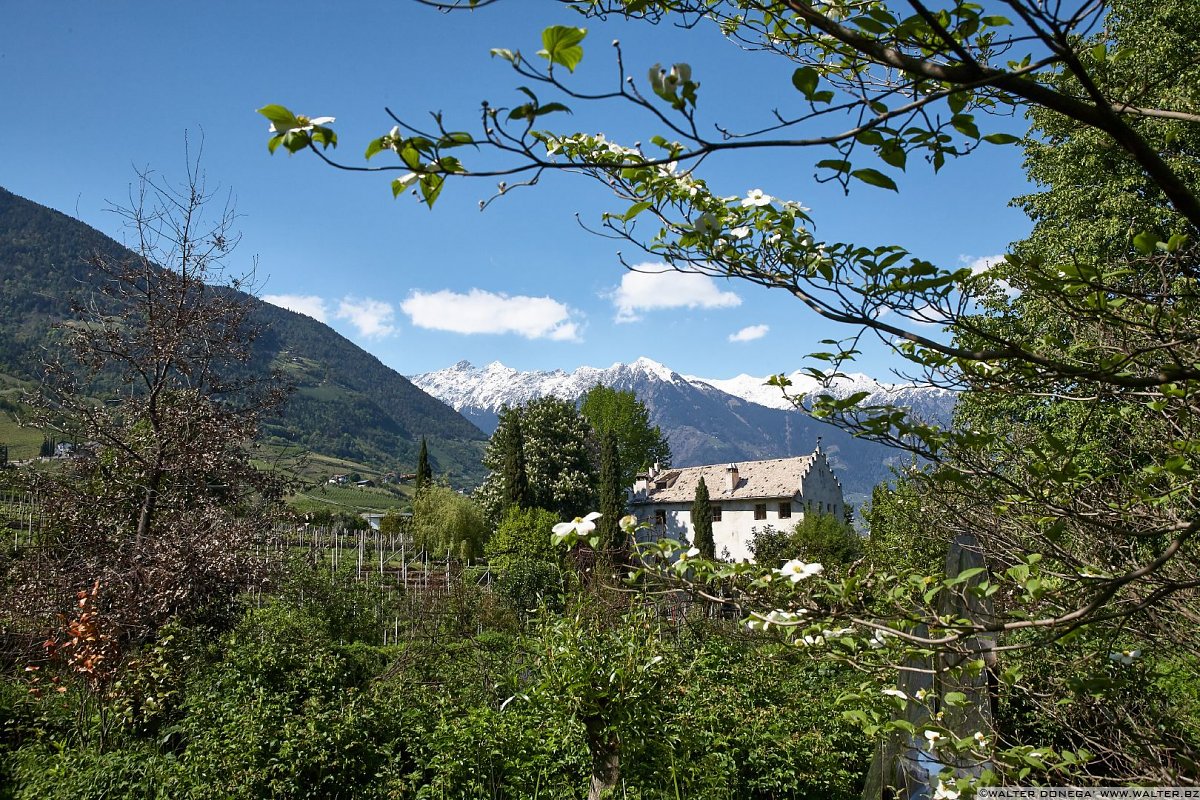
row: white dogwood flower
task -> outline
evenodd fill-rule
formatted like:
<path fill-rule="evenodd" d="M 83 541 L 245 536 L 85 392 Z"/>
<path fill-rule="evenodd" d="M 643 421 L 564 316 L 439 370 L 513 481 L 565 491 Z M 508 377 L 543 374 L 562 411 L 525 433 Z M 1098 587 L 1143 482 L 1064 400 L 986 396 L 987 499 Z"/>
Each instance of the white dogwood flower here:
<path fill-rule="evenodd" d="M 310 131 L 316 126 L 322 126 L 335 122 L 335 117 L 326 116 L 311 118 L 301 115 L 296 115 L 296 120 L 298 124 L 282 131 L 276 129 L 273 122 L 269 128 L 269 132 L 276 133 L 285 133 L 296 130 L 305 131 Z"/>
<path fill-rule="evenodd" d="M 553 526 L 554 542 L 557 544 L 572 536 L 579 537 L 586 537 L 596 530 L 595 520 L 603 516 L 598 512 L 592 512 L 584 517 L 576 517 L 572 522 L 560 522 Z"/>
<path fill-rule="evenodd" d="M 741 200 L 742 207 L 762 207 L 771 204 L 774 198 L 766 194 L 760 189 L 752 189 L 747 194 L 746 198 Z"/>
<path fill-rule="evenodd" d="M 1109 656 L 1109 660 L 1126 666 L 1131 665 L 1141 656 L 1141 649 L 1135 650 L 1123 650 L 1119 652 L 1112 652 Z"/>
<path fill-rule="evenodd" d="M 774 572 L 788 578 L 794 583 L 809 577 L 814 576 L 823 572 L 823 565 L 819 563 L 807 563 L 799 559 L 792 559 L 779 568 L 775 569 Z"/>

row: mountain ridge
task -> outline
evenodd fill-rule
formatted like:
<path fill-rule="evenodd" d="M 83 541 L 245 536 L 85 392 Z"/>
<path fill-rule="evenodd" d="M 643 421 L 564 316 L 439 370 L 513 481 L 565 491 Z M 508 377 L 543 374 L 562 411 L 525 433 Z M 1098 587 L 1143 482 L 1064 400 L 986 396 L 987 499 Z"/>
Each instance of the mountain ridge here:
<path fill-rule="evenodd" d="M 252 347 L 251 368 L 265 372 L 275 368 L 284 372 L 297 388 L 283 412 L 262 422 L 266 437 L 328 455 L 367 461 L 391 468 L 414 469 L 421 436 L 427 437 L 435 469 L 457 485 L 474 485 L 484 476 L 481 459 L 487 436 L 467 420 L 325 324 L 245 294 L 254 307 L 252 320 L 260 332 Z M 0 188 L 0 372 L 35 381 L 41 376 L 44 349 L 54 341 L 54 324 L 71 317 L 70 300 L 88 289 L 90 274 L 86 261 L 92 254 L 118 259 L 133 255 L 116 241 L 76 219 Z"/>
<path fill-rule="evenodd" d="M 672 448 L 676 466 L 683 466 L 806 455 L 819 441 L 834 462 L 852 503 L 861 503 L 877 483 L 890 479 L 892 467 L 908 462 L 905 454 L 852 436 L 785 404 L 782 391 L 748 375 L 725 381 L 686 376 L 652 359 L 641 357 L 628 364 L 617 362 L 607 368 L 583 366 L 569 372 L 560 370 L 522 372 L 495 361 L 479 369 L 464 360 L 444 369 L 410 376 L 413 383 L 443 401 L 486 431 L 494 430 L 500 407 L 518 405 L 548 394 L 576 403 L 597 382 L 621 390 L 632 390 L 649 409 L 651 422 L 662 428 Z M 885 384 L 864 375 L 852 375 L 834 382 L 828 391 L 839 398 L 860 391 L 869 391 L 868 401 L 908 407 L 927 419 L 948 422 L 955 396 L 950 391 L 899 384 Z M 793 393 L 816 389 L 816 381 L 800 372 L 792 373 Z M 770 391 L 779 397 L 778 405 L 768 405 L 758 399 L 771 400 Z"/>

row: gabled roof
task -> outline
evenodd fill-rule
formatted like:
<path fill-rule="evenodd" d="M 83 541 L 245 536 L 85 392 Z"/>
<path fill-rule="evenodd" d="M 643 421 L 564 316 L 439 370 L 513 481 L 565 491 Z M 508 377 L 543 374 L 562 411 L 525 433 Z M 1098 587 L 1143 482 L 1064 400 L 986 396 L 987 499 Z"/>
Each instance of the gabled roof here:
<path fill-rule="evenodd" d="M 703 477 L 712 500 L 792 498 L 801 490 L 803 479 L 817 462 L 818 456 L 824 464 L 824 456 L 819 450 L 809 455 L 790 458 L 734 463 L 738 471 L 738 485 L 731 491 L 727 489 L 727 472 L 729 464 L 708 465 L 667 470 L 650 478 L 645 497 L 635 496 L 632 501 L 633 505 L 693 502 L 698 481 Z"/>

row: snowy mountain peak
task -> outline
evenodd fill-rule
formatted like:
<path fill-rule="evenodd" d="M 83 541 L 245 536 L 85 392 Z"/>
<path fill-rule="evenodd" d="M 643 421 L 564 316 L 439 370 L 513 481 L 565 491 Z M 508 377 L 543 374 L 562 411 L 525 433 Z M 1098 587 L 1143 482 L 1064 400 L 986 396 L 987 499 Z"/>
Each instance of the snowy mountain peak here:
<path fill-rule="evenodd" d="M 522 372 L 495 361 L 480 369 L 463 360 L 446 369 L 410 377 L 419 387 L 461 412 L 473 411 L 477 414 L 471 419 L 486 429 L 491 418 L 505 405 L 515 406 L 546 395 L 578 401 L 589 389 L 599 384 L 637 392 L 640 398 L 655 387 L 673 386 L 683 389 L 715 390 L 746 402 L 772 409 L 791 410 L 795 406 L 779 387 L 767 385 L 768 378 L 743 373 L 727 380 L 682 375 L 643 355 L 627 365 L 618 362 L 604 369 L 584 365 L 569 373 L 563 370 Z M 857 392 L 868 392 L 867 403 L 903 405 L 933 412 L 938 419 L 946 419 L 953 402 L 952 392 L 941 390 L 883 383 L 863 374 L 847 374 L 823 389 L 836 397 L 845 397 Z M 821 388 L 816 379 L 797 370 L 787 376 L 792 383 L 786 394 L 793 397 Z"/>
<path fill-rule="evenodd" d="M 582 366 L 572 371 L 518 371 L 495 361 L 480 370 L 463 361 L 446 369 L 410 377 L 414 384 L 445 402 L 487 432 L 495 431 L 500 410 L 549 395 L 574 402 L 598 384 L 633 393 L 646 405 L 651 421 L 667 435 L 675 467 L 807 455 L 818 441 L 836 464 L 851 502 L 862 502 L 876 482 L 888 479 L 897 457 L 881 446 L 859 440 L 845 432 L 813 420 L 790 404 L 779 387 L 765 385 L 768 378 L 743 374 L 724 380 L 681 375 L 653 359 L 641 357 L 628 364 L 616 363 L 606 368 Z M 882 383 L 864 375 L 848 375 L 834 382 L 828 391 L 840 398 L 862 390 L 869 393 L 866 403 L 905 406 L 926 420 L 947 422 L 953 409 L 954 394 L 945 390 Z M 795 395 L 818 388 L 816 380 L 797 371 L 788 376 L 793 382 L 788 394 Z"/>
<path fill-rule="evenodd" d="M 633 370 L 649 374 L 665 381 L 672 381 L 678 374 L 664 365 L 645 356 L 641 356 L 632 362 L 629 366 Z M 623 365 L 618 364 L 614 364 L 615 368 Z"/>

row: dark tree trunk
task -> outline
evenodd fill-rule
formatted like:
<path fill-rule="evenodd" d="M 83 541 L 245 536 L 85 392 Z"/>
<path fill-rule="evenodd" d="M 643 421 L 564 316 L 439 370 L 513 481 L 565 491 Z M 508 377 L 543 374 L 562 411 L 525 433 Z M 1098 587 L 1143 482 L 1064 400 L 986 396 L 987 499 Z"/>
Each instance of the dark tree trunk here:
<path fill-rule="evenodd" d="M 588 717 L 584 721 L 588 744 L 592 760 L 592 773 L 588 796 L 588 800 L 599 800 L 612 797 L 620 781 L 620 745 L 615 732 L 610 730 L 599 717 Z"/>

